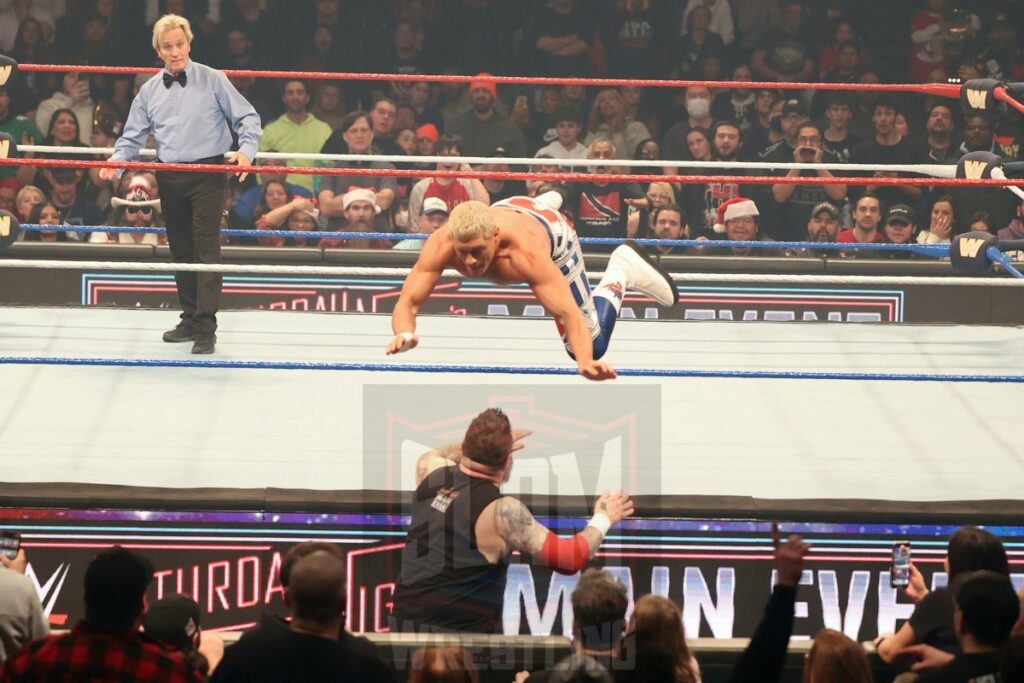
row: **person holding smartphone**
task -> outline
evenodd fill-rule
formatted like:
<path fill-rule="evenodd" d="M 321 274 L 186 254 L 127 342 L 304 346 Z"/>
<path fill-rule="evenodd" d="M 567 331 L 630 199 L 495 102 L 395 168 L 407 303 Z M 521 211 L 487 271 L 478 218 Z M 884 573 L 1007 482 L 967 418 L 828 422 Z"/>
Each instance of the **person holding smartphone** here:
<path fill-rule="evenodd" d="M 829 202 L 836 206 L 841 206 L 847 196 L 847 187 L 841 184 L 799 185 L 785 183 L 771 185 L 771 193 L 777 217 L 773 238 L 781 240 L 800 240 L 806 237 L 805 230 L 812 208 L 824 202 Z M 796 144 L 790 152 L 782 147 L 769 161 L 789 161 L 797 163 L 814 164 L 826 163 L 839 164 L 842 160 L 836 153 L 823 146 L 824 136 L 820 126 L 806 121 L 797 128 Z M 788 178 L 815 176 L 825 179 L 833 179 L 833 173 L 825 169 L 809 170 L 794 168 L 785 173 Z M 792 158 L 786 159 L 787 154 Z"/>
<path fill-rule="evenodd" d="M 909 541 L 901 541 L 894 544 L 892 550 L 892 561 L 890 571 L 890 582 L 893 588 L 907 588 L 909 584 L 911 572 L 911 549 Z"/>
<path fill-rule="evenodd" d="M 875 642 L 877 654 L 885 663 L 912 668 L 916 671 L 948 663 L 959 646 L 954 626 L 954 604 L 952 592 L 946 586 L 929 591 L 922 575 L 908 558 L 906 596 L 916 604 L 912 616 L 894 633 L 881 635 Z M 1006 552 L 1000 540 L 987 530 L 974 527 L 961 527 L 951 536 L 944 565 L 950 586 L 960 576 L 974 571 L 988 570 L 1009 576 L 1009 567 Z M 894 553 L 903 553 L 897 548 Z"/>
<path fill-rule="evenodd" d="M 4 662 L 23 644 L 49 635 L 49 626 L 34 585 L 25 575 L 27 568 L 27 559 L 24 549 L 20 547 L 20 535 L 12 532 L 3 532 L 0 536 L 0 616 L 0 663 Z"/>
<path fill-rule="evenodd" d="M 88 76 L 77 72 L 68 72 L 63 76 L 61 89 L 40 103 L 36 111 L 35 122 L 40 131 L 48 131 L 51 119 L 59 109 L 69 109 L 74 112 L 79 122 L 79 141 L 84 145 L 90 144 L 91 139 L 95 102 L 91 96 L 91 90 Z"/>

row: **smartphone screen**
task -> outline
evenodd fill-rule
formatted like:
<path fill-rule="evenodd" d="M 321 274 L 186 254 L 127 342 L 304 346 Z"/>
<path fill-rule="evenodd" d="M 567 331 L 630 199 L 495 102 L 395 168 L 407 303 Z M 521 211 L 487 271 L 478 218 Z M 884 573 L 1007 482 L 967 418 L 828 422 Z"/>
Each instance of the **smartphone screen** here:
<path fill-rule="evenodd" d="M 909 584 L 910 574 L 910 566 L 911 550 L 909 542 L 898 542 L 893 545 L 892 552 L 891 579 L 891 585 L 896 588 L 905 587 Z"/>
<path fill-rule="evenodd" d="M 0 552 L 9 559 L 13 560 L 17 555 L 20 548 L 21 537 L 19 533 L 13 532 L 0 532 Z"/>

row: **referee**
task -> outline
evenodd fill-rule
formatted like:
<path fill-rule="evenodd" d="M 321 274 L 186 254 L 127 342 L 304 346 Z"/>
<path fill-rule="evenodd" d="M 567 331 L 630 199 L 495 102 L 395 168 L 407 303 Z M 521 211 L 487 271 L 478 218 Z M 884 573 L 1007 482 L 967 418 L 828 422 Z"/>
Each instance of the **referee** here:
<path fill-rule="evenodd" d="M 193 36 L 188 19 L 169 13 L 154 23 L 152 44 L 166 68 L 144 84 L 133 102 L 122 136 L 117 140 L 111 162 L 134 159 L 151 134 L 155 136 L 157 155 L 162 163 L 221 163 L 232 144 L 232 130 L 237 133 L 239 151 L 229 154 L 229 162 L 249 168 L 262 134 L 260 118 L 250 103 L 232 86 L 223 73 L 188 59 Z M 228 184 L 223 174 L 162 171 L 156 173 L 170 250 L 175 263 L 221 263 L 220 224 Z M 217 272 L 176 272 L 175 277 L 182 314 L 178 326 L 162 335 L 165 342 L 194 342 L 191 353 L 208 354 L 215 352 L 217 317 L 223 277 Z M 100 178 L 109 181 L 120 175 L 115 169 L 101 169 Z"/>

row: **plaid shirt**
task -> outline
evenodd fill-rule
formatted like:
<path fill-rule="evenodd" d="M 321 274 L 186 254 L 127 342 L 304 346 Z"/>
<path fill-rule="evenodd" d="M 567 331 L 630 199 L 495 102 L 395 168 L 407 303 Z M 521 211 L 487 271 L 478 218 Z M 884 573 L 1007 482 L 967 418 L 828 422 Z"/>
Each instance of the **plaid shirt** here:
<path fill-rule="evenodd" d="M 185 663 L 181 654 L 171 652 L 139 633 L 127 633 L 114 631 L 100 624 L 83 620 L 78 622 L 69 633 L 51 636 L 29 643 L 7 660 L 0 675 L 2 683 L 41 681 L 57 683 L 88 683 L 104 681 L 163 683 L 202 683 L 203 677 Z"/>

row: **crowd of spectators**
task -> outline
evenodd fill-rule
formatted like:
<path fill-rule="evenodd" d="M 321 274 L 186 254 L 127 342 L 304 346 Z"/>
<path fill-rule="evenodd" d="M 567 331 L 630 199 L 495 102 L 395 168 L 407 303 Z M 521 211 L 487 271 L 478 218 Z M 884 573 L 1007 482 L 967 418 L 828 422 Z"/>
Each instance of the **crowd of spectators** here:
<path fill-rule="evenodd" d="M 870 174 L 835 171 L 735 169 L 730 175 L 820 176 L 822 184 L 558 182 L 557 175 L 583 158 L 608 162 L 584 168 L 594 172 L 704 174 L 699 162 L 736 161 L 889 164 L 954 164 L 966 151 L 990 151 L 1008 159 L 1024 159 L 1021 115 L 964 118 L 955 101 L 924 95 L 777 89 L 777 81 L 854 83 L 933 82 L 979 77 L 1024 81 L 1024 4 L 1007 0 L 818 0 L 522 0 L 395 0 L 389 4 L 335 0 L 296 3 L 269 0 L 9 0 L 0 3 L 0 49 L 21 62 L 149 66 L 157 62 L 146 40 L 153 21 L 164 11 L 186 15 L 196 29 L 192 58 L 219 68 L 475 75 L 471 83 L 300 80 L 231 78 L 264 119 L 261 152 L 366 154 L 367 160 L 323 163 L 341 169 L 433 169 L 431 164 L 380 160 L 371 155 L 459 155 L 491 157 L 489 165 L 436 164 L 437 171 L 509 171 L 502 157 L 533 156 L 566 161 L 530 169 L 556 174 L 553 179 L 522 181 L 371 176 L 275 174 L 233 183 L 223 227 L 313 231 L 431 232 L 439 222 L 424 211 L 427 199 L 440 198 L 448 211 L 469 198 L 492 203 L 510 196 L 559 190 L 565 211 L 581 236 L 618 237 L 668 235 L 723 242 L 738 239 L 943 243 L 958 233 L 981 229 L 1009 238 L 1024 236 L 1024 206 L 1006 189 L 841 184 L 834 178 Z M 109 147 L 119 135 L 133 96 L 148 76 L 18 73 L 0 93 L 0 129 L 23 143 Z M 55 208 L 58 224 L 161 226 L 159 207 L 111 203 L 139 191 L 130 171 L 117 183 L 101 181 L 95 171 L 83 173 L 27 165 L 0 169 L 0 206 L 27 222 L 47 222 Z M 759 81 L 758 89 L 696 86 L 681 90 L 656 87 L 497 86 L 488 74 Z M 269 237 L 224 239 L 227 244 L 393 248 L 395 241 Z M 133 236 L 86 230 L 76 233 L 27 233 L 24 239 L 130 242 Z M 711 244 L 692 253 L 798 256 L 802 251 L 742 250 Z M 725 220 L 722 205 L 741 197 L 752 201 L 754 210 Z M 617 167 L 622 158 L 665 163 L 649 169 Z M 666 205 L 679 227 L 656 227 Z M 146 174 L 150 199 L 160 196 L 152 174 Z M 908 177 L 908 172 L 877 171 L 874 177 Z M 863 197 L 875 198 L 870 212 L 859 209 Z M 286 167 L 312 164 L 292 158 Z"/>
<path fill-rule="evenodd" d="M 118 546 L 99 552 L 86 570 L 84 584 L 85 617 L 65 632 L 50 634 L 36 590 L 25 574 L 28 561 L 22 549 L 14 559 L 1 557 L 0 681 L 5 683 L 91 680 L 146 681 L 150 683 L 298 681 L 396 681 L 400 678 L 371 641 L 345 631 L 346 578 L 344 557 L 336 544 L 306 541 L 291 548 L 281 561 L 280 576 L 289 616 L 266 615 L 231 646 L 202 628 L 202 608 L 186 595 L 169 595 L 150 603 L 146 599 L 155 570 L 146 557 Z M 996 536 L 978 527 L 962 527 L 950 537 L 945 568 L 948 584 L 930 591 L 915 565 L 904 594 L 915 604 L 913 613 L 897 633 L 880 636 L 874 644 L 881 659 L 899 672 L 899 683 L 1018 682 L 1024 680 L 1024 592 L 1014 593 L 1006 551 Z M 701 666 L 688 646 L 680 607 L 669 599 L 653 595 L 638 596 L 631 610 L 627 588 L 608 572 L 592 567 L 582 572 L 571 596 L 573 654 L 548 668 L 514 674 L 515 683 L 583 681 L 629 683 L 701 683 Z M 780 681 L 793 628 L 798 590 L 809 545 L 795 535 L 782 542 L 774 530 L 774 586 L 760 622 L 728 680 L 735 683 Z M 825 629 L 817 634 L 804 663 L 804 681 L 815 683 L 870 683 L 874 680 L 865 647 L 837 631 Z M 458 647 L 428 646 L 418 649 L 399 672 L 410 683 L 478 683 L 480 676 L 469 653 Z"/>

